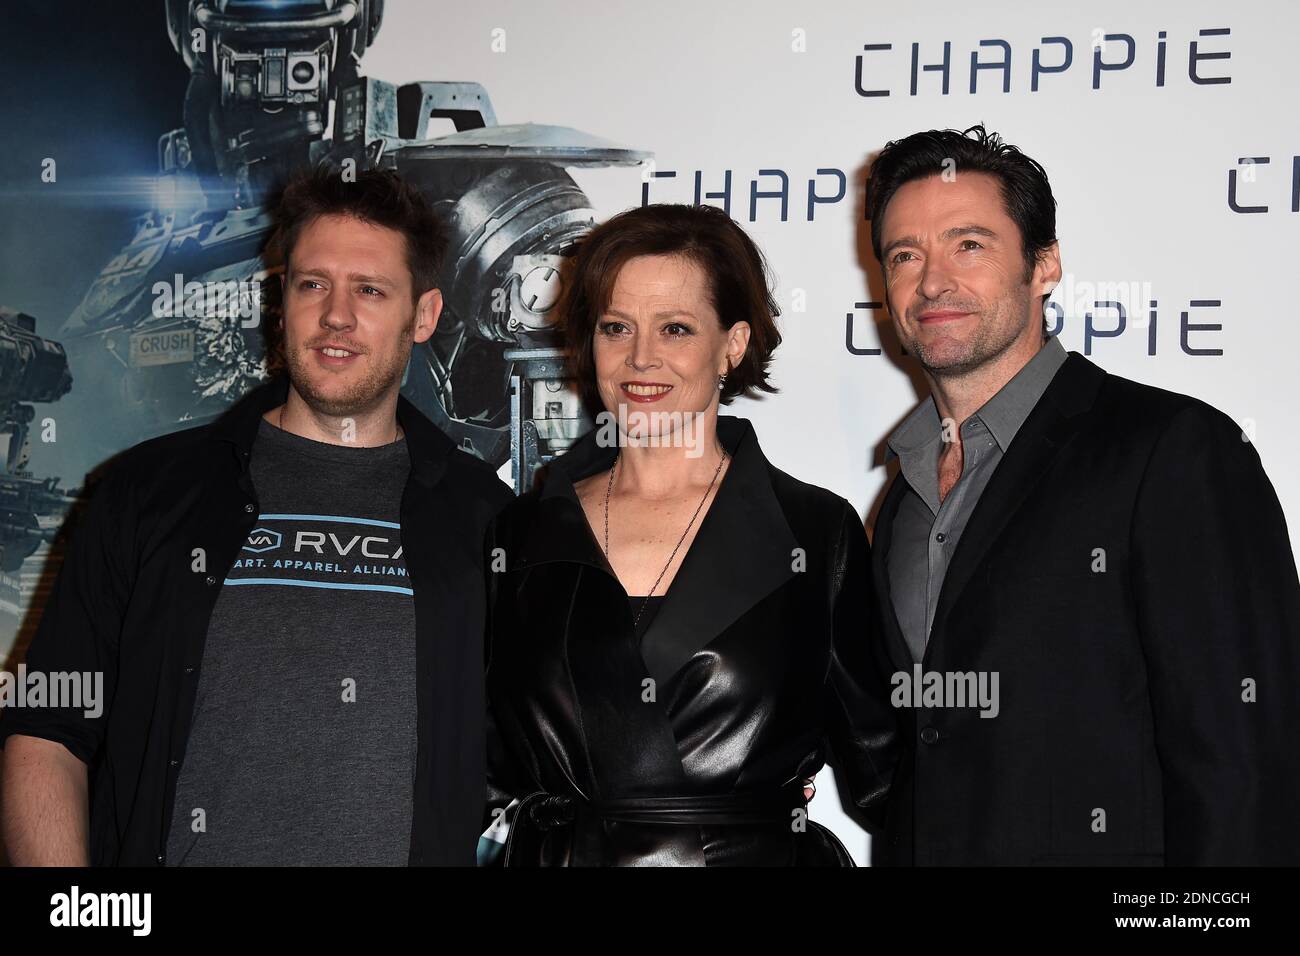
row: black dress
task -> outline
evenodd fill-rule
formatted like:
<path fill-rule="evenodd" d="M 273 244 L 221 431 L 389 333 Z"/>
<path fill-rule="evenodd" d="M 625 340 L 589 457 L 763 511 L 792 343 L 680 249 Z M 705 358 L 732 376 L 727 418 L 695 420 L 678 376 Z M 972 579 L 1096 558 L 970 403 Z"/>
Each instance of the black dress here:
<path fill-rule="evenodd" d="M 889 705 L 888 669 L 872 594 L 867 540 L 859 516 L 848 502 L 828 491 L 798 481 L 766 462 L 748 420 L 720 416 L 717 433 L 733 459 L 667 593 L 643 613 L 639 638 L 632 629 L 641 598 L 629 599 L 604 556 L 575 492 L 574 482 L 610 468 L 616 449 L 599 447 L 593 431 L 543 472 L 538 488 L 507 506 L 489 534 L 489 811 L 518 800 L 504 856 L 506 865 L 853 865 L 832 832 L 808 819 L 801 783 L 834 754 L 838 778 L 870 827 L 878 824 L 898 748 L 895 716 Z"/>

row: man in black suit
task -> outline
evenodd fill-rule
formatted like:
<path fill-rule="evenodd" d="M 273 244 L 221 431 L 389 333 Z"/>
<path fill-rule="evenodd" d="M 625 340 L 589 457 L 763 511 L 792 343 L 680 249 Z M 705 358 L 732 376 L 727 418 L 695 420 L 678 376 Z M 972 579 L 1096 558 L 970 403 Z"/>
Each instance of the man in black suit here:
<path fill-rule="evenodd" d="M 1112 376 L 1047 335 L 1042 307 L 1061 276 L 1053 196 L 1042 166 L 981 128 L 919 133 L 887 145 L 873 165 L 868 196 L 873 248 L 883 267 L 889 310 L 903 346 L 920 363 L 932 392 L 890 437 L 888 457 L 901 463 L 876 522 L 873 563 L 904 746 L 876 856 L 883 864 L 1300 864 L 1300 589 L 1284 516 L 1256 451 L 1233 420 L 1200 400 Z"/>

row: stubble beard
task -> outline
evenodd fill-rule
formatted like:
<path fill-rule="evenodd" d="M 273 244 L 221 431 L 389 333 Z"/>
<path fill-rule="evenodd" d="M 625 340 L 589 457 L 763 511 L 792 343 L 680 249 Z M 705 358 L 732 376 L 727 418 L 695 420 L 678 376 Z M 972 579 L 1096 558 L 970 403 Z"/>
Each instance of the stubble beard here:
<path fill-rule="evenodd" d="M 1020 304 L 1001 300 L 994 304 L 993 310 L 983 309 L 974 313 L 980 317 L 971 339 L 956 349 L 946 345 L 944 352 L 914 338 L 903 343 L 908 352 L 913 355 L 925 371 L 937 378 L 961 378 L 997 360 L 1011 348 L 1023 333 L 1024 329 L 1005 322 L 1004 318 L 1009 309 Z"/>
<path fill-rule="evenodd" d="M 310 408 L 319 415 L 338 418 L 355 417 L 370 410 L 379 404 L 387 394 L 399 384 L 409 361 L 413 330 L 408 325 L 403 328 L 402 338 L 396 351 L 388 358 L 379 363 L 371 361 L 363 375 L 351 383 L 341 392 L 336 389 L 326 391 L 318 387 L 317 369 L 311 367 L 311 359 L 305 349 L 286 350 L 286 360 L 290 381 L 295 391 Z M 361 360 L 373 360 L 376 354 L 372 351 L 363 355 Z"/>

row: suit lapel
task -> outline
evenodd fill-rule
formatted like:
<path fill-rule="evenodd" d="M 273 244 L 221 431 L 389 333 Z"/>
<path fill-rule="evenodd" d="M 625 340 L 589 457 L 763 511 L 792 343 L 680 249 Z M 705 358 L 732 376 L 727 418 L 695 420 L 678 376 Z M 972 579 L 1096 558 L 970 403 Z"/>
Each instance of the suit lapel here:
<path fill-rule="evenodd" d="M 661 686 L 695 655 L 757 603 L 794 576 L 794 550 L 799 547 L 773 489 L 768 466 L 749 421 L 725 416 L 719 418 L 719 436 L 733 460 L 660 608 L 643 639 L 641 648 L 648 672 Z"/>
<path fill-rule="evenodd" d="M 945 576 L 922 666 L 931 659 L 934 646 L 942 640 L 948 615 L 1001 533 L 1035 485 L 1082 423 L 1081 413 L 1090 408 L 1105 372 L 1076 353 L 1071 353 L 1021 427 L 1000 461 L 979 499 L 963 532 Z"/>
<path fill-rule="evenodd" d="M 618 450 L 613 447 L 604 447 L 598 443 L 598 429 L 592 429 L 582 436 L 569 452 L 546 465 L 538 473 L 538 501 L 534 519 L 528 523 L 521 550 L 511 566 L 518 567 L 556 562 L 587 565 L 617 579 L 587 519 L 575 489 L 576 481 L 611 468 Z"/>
<path fill-rule="evenodd" d="M 875 591 L 881 604 L 880 620 L 885 628 L 887 648 L 891 660 L 898 670 L 911 673 L 913 661 L 895 611 L 888 571 L 888 556 L 892 535 L 893 522 L 908 486 L 900 471 L 891 483 L 878 515 L 872 545 L 872 563 Z"/>

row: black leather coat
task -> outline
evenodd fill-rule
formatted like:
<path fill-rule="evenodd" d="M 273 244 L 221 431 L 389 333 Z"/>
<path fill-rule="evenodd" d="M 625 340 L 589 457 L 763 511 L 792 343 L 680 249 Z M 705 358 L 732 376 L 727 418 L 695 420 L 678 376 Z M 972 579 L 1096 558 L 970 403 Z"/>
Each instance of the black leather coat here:
<path fill-rule="evenodd" d="M 874 821 L 886 795 L 898 743 L 888 697 L 887 659 L 878 635 L 866 535 L 856 512 L 845 499 L 796 480 L 767 463 L 748 420 L 720 416 L 717 434 L 734 459 L 658 612 L 638 649 L 627 595 L 607 562 L 574 491 L 574 482 L 611 467 L 616 449 L 599 447 L 594 430 L 544 472 L 537 488 L 506 507 L 489 533 L 489 728 L 489 803 L 496 808 L 520 798 L 506 849 L 506 865 L 853 865 L 833 833 L 807 819 L 800 780 L 820 769 L 832 751 L 840 778 L 867 820 Z"/>

